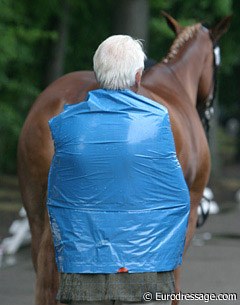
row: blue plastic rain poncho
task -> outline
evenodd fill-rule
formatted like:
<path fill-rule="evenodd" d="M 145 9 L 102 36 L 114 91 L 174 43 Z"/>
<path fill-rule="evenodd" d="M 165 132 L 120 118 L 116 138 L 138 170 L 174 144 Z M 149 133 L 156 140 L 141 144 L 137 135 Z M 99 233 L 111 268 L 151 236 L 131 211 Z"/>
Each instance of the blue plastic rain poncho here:
<path fill-rule="evenodd" d="M 163 106 L 129 90 L 114 91 L 100 89 L 90 92 L 86 101 L 78 104 L 66 106 L 64 111 L 49 122 L 55 147 L 55 152 L 52 162 L 49 175 L 47 204 L 54 241 L 57 266 L 60 272 L 69 273 L 115 273 L 123 270 L 131 273 L 168 271 L 174 269 L 181 263 L 189 212 L 189 192 L 177 157 L 167 109 Z"/>

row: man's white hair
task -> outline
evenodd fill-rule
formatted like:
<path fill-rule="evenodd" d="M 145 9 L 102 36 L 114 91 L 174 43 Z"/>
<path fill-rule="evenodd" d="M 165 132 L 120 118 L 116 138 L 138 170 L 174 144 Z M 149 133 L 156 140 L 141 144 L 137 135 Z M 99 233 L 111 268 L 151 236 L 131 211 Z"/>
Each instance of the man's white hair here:
<path fill-rule="evenodd" d="M 135 84 L 135 77 L 137 72 L 143 70 L 144 66 L 144 60 L 146 56 L 143 50 L 141 41 L 134 39 L 127 35 L 115 35 L 111 36 L 102 42 L 97 49 L 93 58 L 93 66 L 94 70 L 97 80 L 102 88 L 115 90 L 120 89 L 125 89 L 130 87 Z"/>

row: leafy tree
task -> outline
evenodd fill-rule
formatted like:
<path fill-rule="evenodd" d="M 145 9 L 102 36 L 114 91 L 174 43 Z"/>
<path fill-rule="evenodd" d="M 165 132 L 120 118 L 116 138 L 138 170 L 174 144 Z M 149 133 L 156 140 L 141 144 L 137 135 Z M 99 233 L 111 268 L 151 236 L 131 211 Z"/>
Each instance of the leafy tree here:
<path fill-rule="evenodd" d="M 37 73 L 33 68 L 36 63 L 35 48 L 36 43 L 42 40 L 52 38 L 52 33 L 44 30 L 31 22 L 28 3 L 23 1 L 18 2 L 10 0 L 0 0 L 0 33 L 1 37 L 0 44 L 0 110 L 1 114 L 0 127 L 1 136 L 0 143 L 0 168 L 4 171 L 14 171 L 16 167 L 15 161 L 16 147 L 19 132 L 28 108 L 33 99 L 38 95 L 40 91 L 37 82 L 38 77 Z"/>

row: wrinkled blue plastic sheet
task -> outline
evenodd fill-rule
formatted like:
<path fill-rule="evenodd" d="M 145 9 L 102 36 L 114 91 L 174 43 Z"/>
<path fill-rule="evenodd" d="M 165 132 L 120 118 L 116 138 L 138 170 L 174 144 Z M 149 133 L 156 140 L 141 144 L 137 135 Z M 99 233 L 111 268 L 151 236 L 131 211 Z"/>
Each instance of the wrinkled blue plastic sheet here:
<path fill-rule="evenodd" d="M 127 90 L 114 91 L 99 89 L 89 93 L 87 100 L 78 104 L 66 106 L 63 112 L 49 121 L 55 148 L 55 152 L 49 174 L 47 203 L 54 242 L 57 266 L 60 272 L 71 273 L 115 273 L 123 270 L 131 273 L 168 271 L 176 268 L 181 263 L 189 212 L 189 192 L 177 157 L 167 108 L 151 100 Z"/>

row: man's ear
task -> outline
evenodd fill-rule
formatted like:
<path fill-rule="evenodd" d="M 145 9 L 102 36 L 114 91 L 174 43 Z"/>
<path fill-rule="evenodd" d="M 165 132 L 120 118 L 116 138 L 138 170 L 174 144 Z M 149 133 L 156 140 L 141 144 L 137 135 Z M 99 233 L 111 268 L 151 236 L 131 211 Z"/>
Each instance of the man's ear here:
<path fill-rule="evenodd" d="M 143 69 L 139 69 L 136 74 L 135 77 L 135 83 L 137 87 L 137 89 L 140 85 L 142 76 Z"/>

